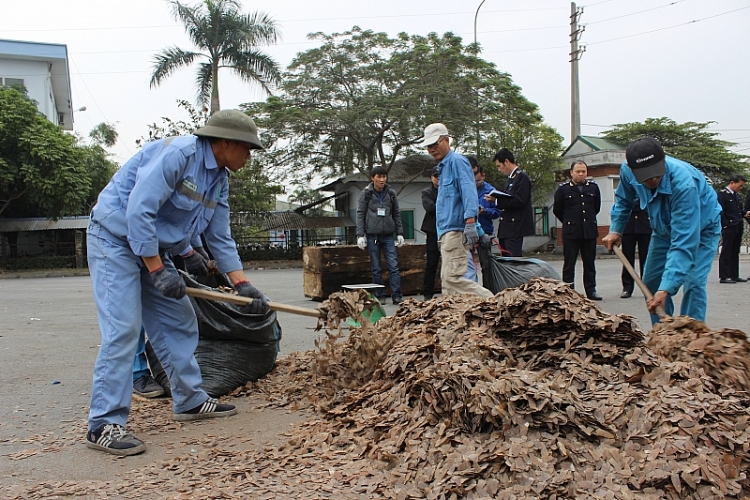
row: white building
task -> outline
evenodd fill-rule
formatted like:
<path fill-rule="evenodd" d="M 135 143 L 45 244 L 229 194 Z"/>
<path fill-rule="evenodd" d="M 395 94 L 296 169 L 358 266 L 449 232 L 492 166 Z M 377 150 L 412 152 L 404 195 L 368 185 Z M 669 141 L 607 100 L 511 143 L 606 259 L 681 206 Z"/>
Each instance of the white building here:
<path fill-rule="evenodd" d="M 73 130 L 73 116 L 67 46 L 63 44 L 56 44 L 7 40 L 0 39 L 0 85 L 10 86 L 16 84 L 21 84 L 27 89 L 29 97 L 37 102 L 38 109 L 52 123 L 62 126 L 64 130 Z"/>

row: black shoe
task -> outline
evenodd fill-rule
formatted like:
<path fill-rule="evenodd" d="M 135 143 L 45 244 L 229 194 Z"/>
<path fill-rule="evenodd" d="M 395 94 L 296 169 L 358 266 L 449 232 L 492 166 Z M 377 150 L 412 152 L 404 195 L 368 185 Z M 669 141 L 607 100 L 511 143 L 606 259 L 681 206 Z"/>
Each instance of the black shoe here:
<path fill-rule="evenodd" d="M 133 393 L 138 396 L 145 398 L 156 398 L 165 394 L 165 390 L 149 373 L 136 380 L 133 384 Z"/>
<path fill-rule="evenodd" d="M 620 298 L 629 298 L 632 296 L 632 292 L 628 291 L 623 291 L 620 296 Z"/>
<path fill-rule="evenodd" d="M 394 305 L 398 305 L 404 302 L 405 299 L 402 297 L 393 297 L 392 302 Z"/>
<path fill-rule="evenodd" d="M 731 279 L 720 279 L 720 283 L 723 284 L 735 284 L 736 282 L 735 280 Z"/>
<path fill-rule="evenodd" d="M 591 300 L 597 301 L 601 301 L 602 299 L 601 295 L 600 297 L 596 292 L 594 292 L 590 294 L 587 294 L 587 298 Z"/>
<path fill-rule="evenodd" d="M 105 424 L 94 430 L 88 432 L 86 437 L 87 447 L 120 456 L 128 456 L 142 453 L 146 448 L 145 444 L 131 434 L 122 426 L 118 424 Z"/>
<path fill-rule="evenodd" d="M 236 407 L 233 405 L 219 403 L 217 399 L 210 398 L 204 402 L 204 403 L 188 411 L 180 413 L 173 413 L 173 419 L 177 421 L 184 421 L 222 417 L 230 416 L 237 413 Z"/>
<path fill-rule="evenodd" d="M 425 301 L 430 300 L 432 299 L 434 295 L 430 294 L 431 295 L 424 295 L 424 299 Z"/>
<path fill-rule="evenodd" d="M 734 281 L 737 282 L 745 282 L 749 281 L 747 279 L 736 277 L 738 278 L 734 278 Z"/>

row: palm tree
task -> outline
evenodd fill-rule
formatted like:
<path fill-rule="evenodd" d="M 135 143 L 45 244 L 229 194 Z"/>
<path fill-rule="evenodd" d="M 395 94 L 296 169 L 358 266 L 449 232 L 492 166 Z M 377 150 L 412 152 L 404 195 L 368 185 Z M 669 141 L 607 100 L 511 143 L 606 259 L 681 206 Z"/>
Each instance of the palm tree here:
<path fill-rule="evenodd" d="M 275 21 L 265 13 L 255 12 L 247 15 L 240 12 L 241 4 L 236 0 L 204 0 L 196 6 L 186 6 L 175 0 L 171 0 L 174 18 L 181 22 L 194 45 L 199 48 L 200 52 L 185 51 L 175 46 L 169 47 L 154 56 L 154 67 L 149 86 L 154 88 L 179 68 L 190 65 L 197 59 L 201 59 L 195 80 L 197 88 L 196 102 L 204 107 L 210 101 L 211 114 L 220 110 L 218 76 L 220 68 L 230 68 L 245 81 L 259 83 L 265 91 L 270 94 L 270 85 L 277 84 L 280 79 L 278 64 L 269 56 L 258 50 L 256 46 L 275 44 L 280 35 Z"/>

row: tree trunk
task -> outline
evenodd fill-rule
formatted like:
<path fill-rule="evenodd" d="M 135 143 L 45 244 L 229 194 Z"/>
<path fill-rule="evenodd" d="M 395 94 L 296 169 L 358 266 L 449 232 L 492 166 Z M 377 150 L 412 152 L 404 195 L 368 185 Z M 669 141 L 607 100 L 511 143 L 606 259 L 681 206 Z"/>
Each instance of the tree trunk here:
<path fill-rule="evenodd" d="M 220 110 L 219 90 L 218 83 L 218 66 L 214 66 L 212 72 L 212 84 L 211 107 L 211 116 Z"/>

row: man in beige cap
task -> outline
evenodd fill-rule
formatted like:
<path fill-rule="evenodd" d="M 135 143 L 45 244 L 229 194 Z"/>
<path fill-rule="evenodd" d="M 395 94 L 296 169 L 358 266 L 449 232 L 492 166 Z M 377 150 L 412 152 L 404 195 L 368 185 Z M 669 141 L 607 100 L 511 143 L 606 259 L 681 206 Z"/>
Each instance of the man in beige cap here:
<path fill-rule="evenodd" d="M 198 340 L 198 326 L 195 314 L 187 297 L 185 283 L 176 271 L 169 255 L 181 255 L 189 272 L 204 271 L 206 264 L 200 236 L 204 236 L 220 271 L 227 274 L 239 294 L 254 299 L 243 312 L 262 315 L 269 311 L 265 295 L 247 281 L 229 228 L 228 175 L 242 168 L 250 158 L 251 149 L 263 149 L 254 121 L 239 110 L 217 112 L 193 136 L 173 137 L 149 143 L 120 169 L 100 194 L 92 211 L 87 232 L 88 261 L 102 338 L 95 366 L 86 440 L 88 447 L 121 456 L 138 454 L 145 450 L 145 444 L 126 430 L 132 391 L 132 366 L 142 324 L 154 349 L 169 378 L 173 400 L 173 419 L 179 421 L 229 416 L 237 413 L 234 406 L 220 403 L 201 389 L 202 377 L 194 355 Z"/>
<path fill-rule="evenodd" d="M 433 158 L 439 162 L 435 170 L 439 180 L 436 207 L 436 221 L 438 242 L 441 254 L 441 277 L 443 293 L 467 294 L 488 297 L 494 296 L 491 292 L 477 283 L 464 277 L 468 267 L 467 251 L 473 249 L 479 239 L 476 223 L 478 212 L 477 190 L 471 165 L 465 156 L 455 153 L 450 147 L 450 139 L 447 128 L 442 123 L 435 123 L 427 126 L 421 144 Z"/>

